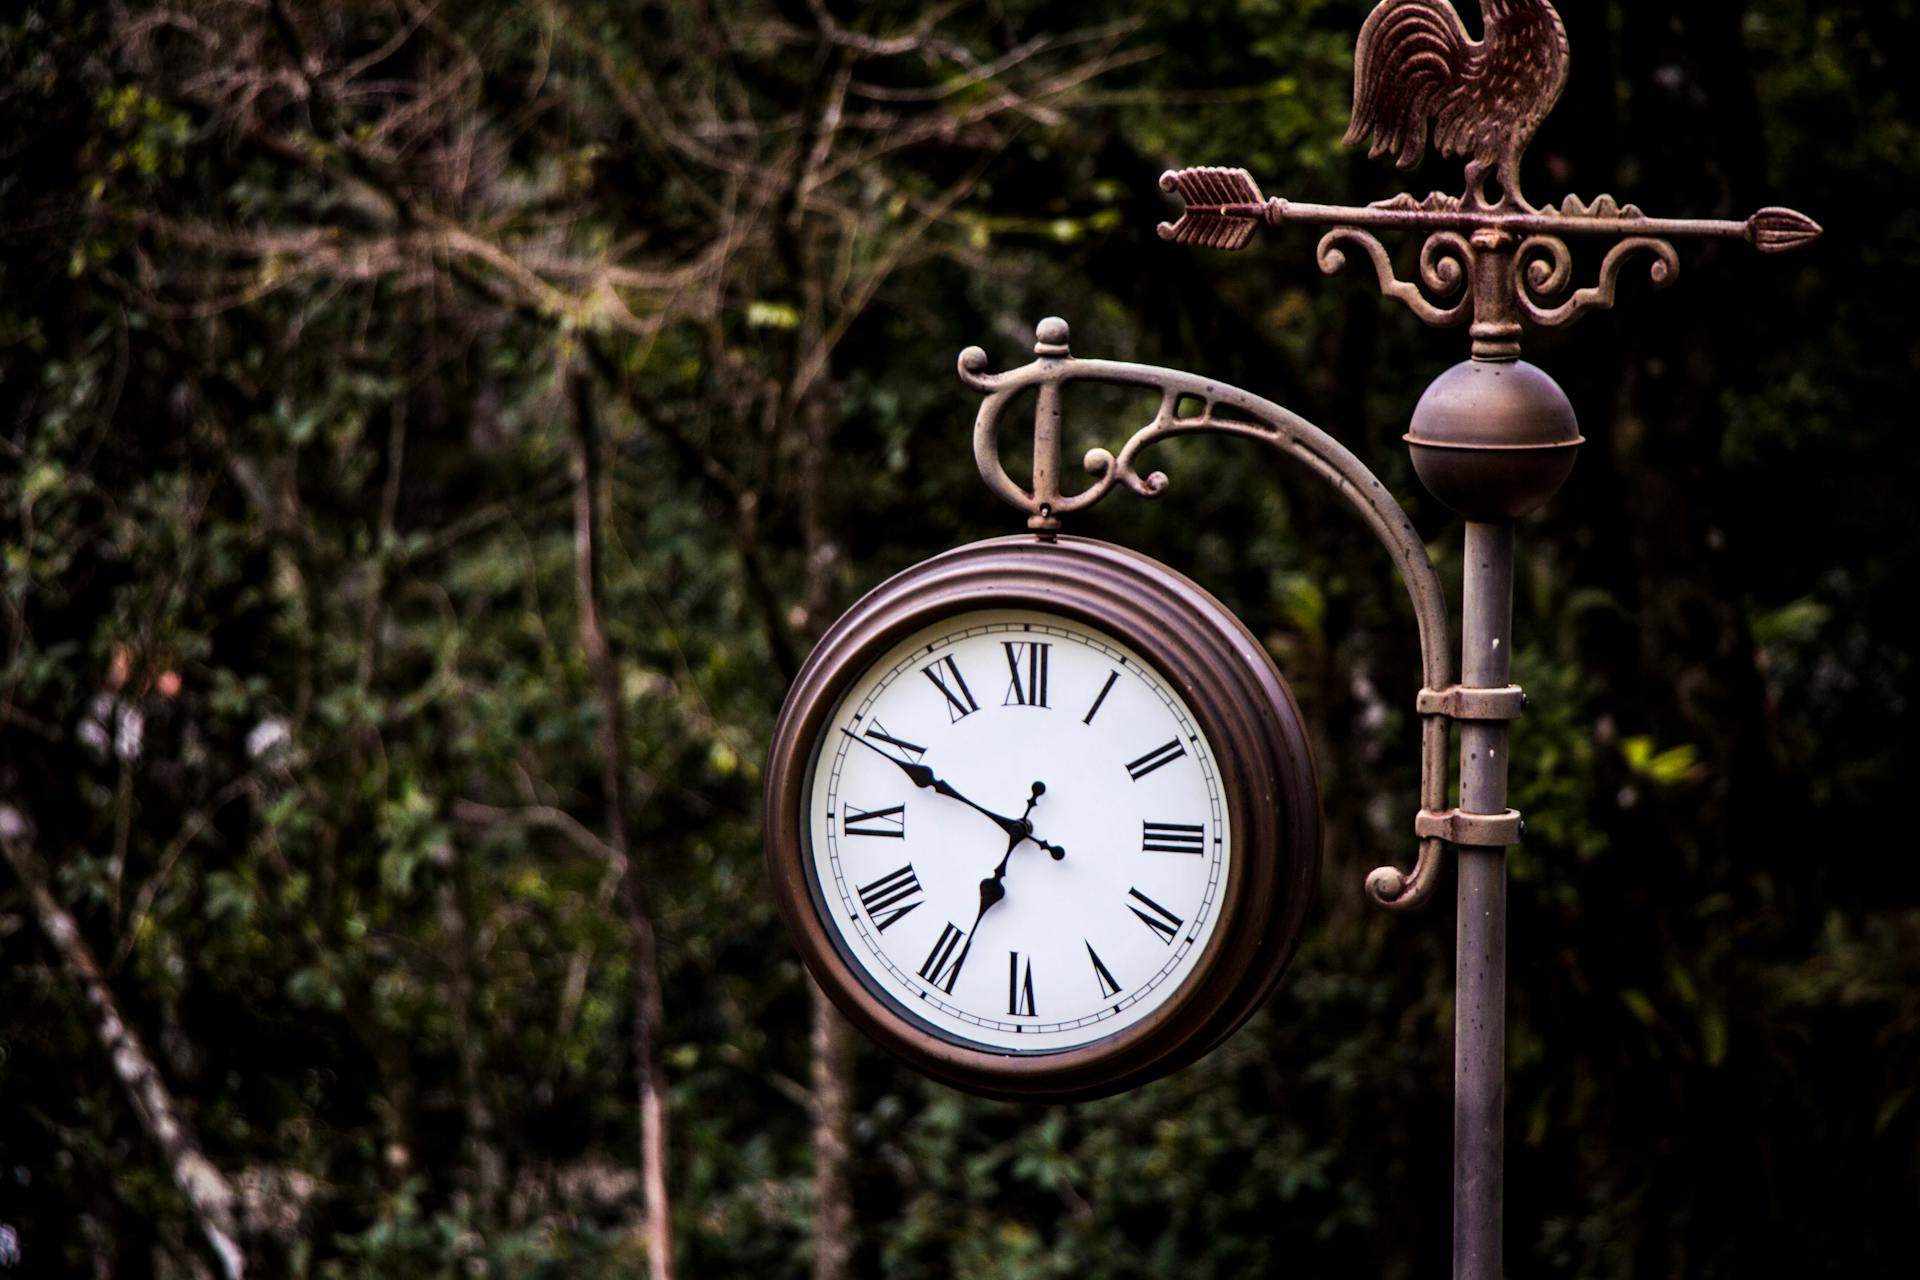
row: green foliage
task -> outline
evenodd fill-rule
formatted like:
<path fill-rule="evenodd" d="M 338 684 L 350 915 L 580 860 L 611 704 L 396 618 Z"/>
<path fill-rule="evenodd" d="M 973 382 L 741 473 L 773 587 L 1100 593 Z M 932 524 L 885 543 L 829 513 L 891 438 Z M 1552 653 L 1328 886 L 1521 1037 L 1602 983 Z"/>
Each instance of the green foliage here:
<path fill-rule="evenodd" d="M 0 404 L 0 803 L 17 809 L 202 1146 L 240 1189 L 256 1275 L 627 1276 L 642 1267 L 629 942 L 598 847 L 607 820 L 595 701 L 578 631 L 566 379 L 583 368 L 605 437 L 603 579 L 640 858 L 661 935 L 676 1231 L 685 1275 L 801 1277 L 813 1218 L 807 993 L 762 883 L 759 769 L 794 651 L 861 590 L 931 552 L 1015 528 L 977 484 L 952 357 L 970 343 L 1015 364 L 1040 315 L 1069 317 L 1076 351 L 1201 369 L 1292 405 L 1348 442 L 1409 505 L 1445 572 L 1458 579 L 1457 526 L 1419 493 L 1397 439 L 1413 398 L 1460 348 L 1314 265 L 1310 239 L 1281 234 L 1238 260 L 1162 246 L 1157 173 L 1175 163 L 1246 163 L 1273 193 L 1335 202 L 1455 182 L 1440 161 L 1404 180 L 1341 149 L 1360 0 L 1152 5 L 1117 31 L 1103 5 L 942 8 L 938 30 L 980 66 L 1049 34 L 1114 57 L 1111 68 L 999 123 L 992 89 L 944 54 L 864 60 L 844 119 L 926 102 L 930 125 L 822 180 L 820 205 L 795 213 L 775 171 L 706 165 L 750 117 L 779 150 L 831 87 L 839 53 L 798 32 L 802 6 L 613 5 L 288 6 L 326 74 L 315 91 L 258 5 L 177 12 L 43 0 L 0 19 Z M 1901 1275 L 1920 1166 L 1920 902 L 1898 863 L 1894 801 L 1916 766 L 1905 614 L 1919 560 L 1904 419 L 1917 362 L 1902 300 L 1920 281 L 1912 4 L 1568 4 L 1576 80 L 1528 181 L 1705 217 L 1804 202 L 1830 235 L 1794 260 L 1692 252 L 1679 287 L 1537 349 L 1572 394 L 1591 440 L 1569 490 L 1522 529 L 1516 672 L 1533 704 L 1516 731 L 1512 790 L 1529 832 L 1512 859 L 1508 1249 L 1516 1275 Z M 1404 595 L 1338 500 L 1238 446 L 1184 442 L 1159 459 L 1174 483 L 1157 505 L 1116 497 L 1080 527 L 1149 550 L 1221 595 L 1279 657 L 1314 727 L 1330 831 L 1315 929 L 1271 1006 L 1208 1060 L 1138 1093 L 1081 1107 L 1027 1109 L 961 1098 L 862 1048 L 853 1077 L 856 1274 L 899 1278 L 1438 1274 L 1448 1253 L 1451 937 L 1445 911 L 1388 919 L 1361 901 L 1366 870 L 1411 856 L 1416 655 Z M 88 1007 L 10 876 L 0 883 L 0 1210 L 38 1274 L 189 1274 L 203 1245 L 95 1037 Z M 1125 439 L 1139 403 L 1069 403 L 1070 452 Z M 828 6 L 865 35 L 917 30 L 928 5 Z M 707 275 L 590 287 L 571 271 L 610 264 L 669 276 L 719 245 Z M 793 395 L 811 347 L 831 338 L 813 391 Z"/>

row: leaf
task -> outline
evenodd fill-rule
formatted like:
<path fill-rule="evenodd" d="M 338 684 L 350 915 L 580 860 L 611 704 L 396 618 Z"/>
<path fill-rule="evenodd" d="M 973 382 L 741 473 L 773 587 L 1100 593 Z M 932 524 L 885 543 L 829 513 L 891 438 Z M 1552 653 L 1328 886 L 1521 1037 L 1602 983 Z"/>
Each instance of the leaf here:
<path fill-rule="evenodd" d="M 1658 1026 L 1661 1020 L 1657 1008 L 1644 992 L 1630 987 L 1620 989 L 1620 999 L 1639 1022 L 1650 1028 Z"/>
<path fill-rule="evenodd" d="M 746 320 L 749 327 L 759 329 L 792 330 L 798 328 L 799 318 L 798 310 L 789 304 L 754 299 L 748 304 Z"/>

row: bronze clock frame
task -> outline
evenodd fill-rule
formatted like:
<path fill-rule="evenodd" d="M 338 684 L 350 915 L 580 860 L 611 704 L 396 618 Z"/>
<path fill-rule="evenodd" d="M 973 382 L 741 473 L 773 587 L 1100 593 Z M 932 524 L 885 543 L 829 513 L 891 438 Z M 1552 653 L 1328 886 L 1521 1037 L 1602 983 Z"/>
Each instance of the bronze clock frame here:
<path fill-rule="evenodd" d="M 835 624 L 810 656 L 790 691 L 775 731 L 766 778 L 767 854 L 774 895 L 806 967 L 841 1011 L 867 1035 L 928 1076 L 987 1097 L 1049 1101 L 1088 1099 L 1126 1090 L 1194 1061 L 1240 1027 L 1272 990 L 1297 948 L 1316 889 L 1321 840 L 1319 793 L 1309 742 L 1291 691 L 1265 650 L 1229 610 L 1191 580 L 1154 560 L 1111 544 L 1070 537 L 1020 536 L 971 544 L 916 565 L 875 588 Z M 1073 1050 L 1012 1053 L 969 1045 L 933 1027 L 869 981 L 828 921 L 810 850 L 809 804 L 814 764 L 843 695 L 871 665 L 909 635 L 952 616 L 994 607 L 1039 611 L 1098 628 L 1138 652 L 1181 695 L 1212 746 L 1234 842 L 1232 867 L 1213 934 L 1195 967 L 1155 1012 L 1121 1031 Z"/>

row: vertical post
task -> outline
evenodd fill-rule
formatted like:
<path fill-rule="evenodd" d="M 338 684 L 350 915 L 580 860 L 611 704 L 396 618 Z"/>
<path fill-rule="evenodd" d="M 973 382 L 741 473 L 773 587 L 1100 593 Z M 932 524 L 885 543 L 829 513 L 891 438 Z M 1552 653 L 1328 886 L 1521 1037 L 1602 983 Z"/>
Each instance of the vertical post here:
<path fill-rule="evenodd" d="M 1038 511 L 1028 521 L 1029 528 L 1044 534 L 1056 531 L 1061 527 L 1056 508 L 1060 500 L 1061 437 L 1062 418 L 1061 391 L 1058 381 L 1049 380 L 1041 383 L 1037 389 L 1032 470 L 1034 498 L 1039 505 Z M 1060 317 L 1047 317 L 1036 326 L 1035 355 L 1045 362 L 1062 361 L 1070 355 L 1068 324 Z"/>
<path fill-rule="evenodd" d="M 1465 517 L 1461 684 L 1468 691 L 1496 692 L 1510 688 L 1515 519 L 1538 507 L 1566 482 L 1582 441 L 1572 406 L 1554 380 L 1528 363 L 1477 357 L 1440 375 L 1422 396 L 1407 437 L 1415 470 L 1432 494 Z M 1518 816 L 1508 808 L 1508 720 L 1495 715 L 1461 718 L 1459 815 L 1502 820 L 1461 824 L 1484 843 L 1457 845 L 1458 885 L 1456 930 L 1454 1280 L 1502 1280 L 1506 927 L 1506 846 L 1518 836 Z M 1476 346 L 1504 341 L 1495 324 L 1507 318 L 1490 294 L 1481 313 L 1494 318 L 1476 326 Z"/>
<path fill-rule="evenodd" d="M 1458 851 L 1455 1054 L 1454 1280 L 1498 1280 L 1502 1277 L 1506 927 L 1506 868 L 1503 848 L 1462 846 Z M 1470 521 L 1466 523 L 1463 597 L 1462 684 L 1471 688 L 1504 688 L 1510 676 L 1514 530 L 1512 524 Z M 1462 724 L 1460 809 L 1469 814 L 1501 814 L 1507 809 L 1507 722 L 1474 721 Z"/>

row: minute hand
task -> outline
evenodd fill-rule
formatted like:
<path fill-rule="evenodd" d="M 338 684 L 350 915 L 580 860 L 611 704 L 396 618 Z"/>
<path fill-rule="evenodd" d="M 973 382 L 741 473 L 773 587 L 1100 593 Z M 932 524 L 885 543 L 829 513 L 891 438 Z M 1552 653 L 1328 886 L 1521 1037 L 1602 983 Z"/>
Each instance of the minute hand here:
<path fill-rule="evenodd" d="M 989 818 L 1014 841 L 1033 837 L 1030 825 L 1024 820 L 1010 818 L 987 809 L 957 791 L 949 784 L 935 775 L 929 767 L 897 757 L 842 727 L 839 732 L 878 754 L 901 769 L 916 786 L 956 800 Z M 1052 852 L 1054 847 L 1043 841 L 1034 841 Z"/>

